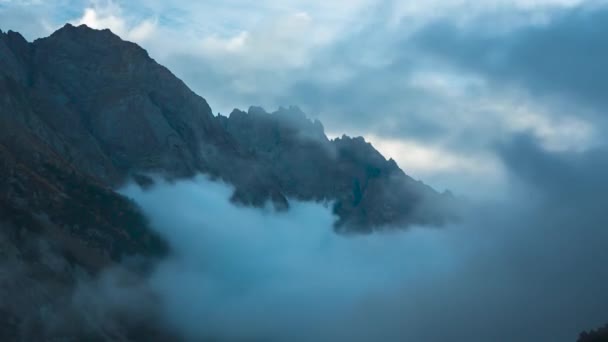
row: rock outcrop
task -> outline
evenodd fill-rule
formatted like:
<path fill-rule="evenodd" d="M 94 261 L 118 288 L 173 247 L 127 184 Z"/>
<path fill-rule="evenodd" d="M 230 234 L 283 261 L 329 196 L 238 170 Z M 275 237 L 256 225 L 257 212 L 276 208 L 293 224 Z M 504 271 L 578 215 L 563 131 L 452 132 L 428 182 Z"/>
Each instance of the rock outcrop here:
<path fill-rule="evenodd" d="M 304 113 L 297 107 L 282 108 L 271 114 L 258 107 L 251 107 L 247 113 L 236 109 L 227 117 L 218 117 L 222 125 L 235 141 L 262 163 L 269 166 L 276 183 L 286 197 L 309 201 L 333 201 L 335 211 L 339 218 L 338 227 L 359 231 L 369 231 L 374 227 L 395 225 L 404 226 L 411 224 L 442 224 L 449 212 L 446 207 L 451 199 L 450 195 L 441 195 L 428 186 L 407 176 L 397 165 L 394 160 L 387 160 L 361 137 L 353 138 L 346 136 L 332 140 L 328 139 L 320 122 L 307 119 Z"/>

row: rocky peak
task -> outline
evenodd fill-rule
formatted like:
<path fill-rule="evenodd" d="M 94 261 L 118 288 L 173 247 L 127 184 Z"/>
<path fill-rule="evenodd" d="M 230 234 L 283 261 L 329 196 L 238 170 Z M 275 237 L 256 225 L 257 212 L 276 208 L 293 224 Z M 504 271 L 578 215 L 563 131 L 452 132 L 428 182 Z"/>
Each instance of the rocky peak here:
<path fill-rule="evenodd" d="M 360 136 L 356 137 L 350 137 L 346 135 L 342 135 L 342 136 L 333 140 L 332 143 L 336 146 L 337 150 L 341 152 L 344 158 L 349 158 L 356 162 L 365 163 L 373 167 L 387 169 L 391 169 L 393 165 L 397 165 L 394 161 L 390 162 L 386 160 L 382 154 L 373 147 L 371 143 L 366 141 L 365 138 Z"/>
<path fill-rule="evenodd" d="M 35 51 L 35 62 L 42 64 L 48 64 L 50 68 L 46 70 L 59 78 L 73 75 L 74 71 L 78 71 L 78 77 L 87 79 L 78 88 L 82 88 L 82 93 L 91 91 L 105 85 L 103 82 L 141 82 L 144 78 L 155 77 L 160 77 L 165 73 L 164 68 L 155 65 L 156 63 L 148 56 L 147 52 L 136 44 L 124 41 L 108 30 L 96 30 L 83 25 L 76 27 L 68 24 L 47 38 L 38 39 L 33 44 Z"/>
<path fill-rule="evenodd" d="M 292 123 L 295 125 L 304 125 L 308 124 L 312 121 L 308 119 L 306 115 L 300 108 L 296 106 L 292 106 L 286 107 L 281 106 L 271 114 L 279 117 L 277 119 Z"/>
<path fill-rule="evenodd" d="M 146 51 L 134 43 L 125 41 L 108 29 L 99 30 L 91 28 L 84 24 L 77 26 L 67 24 L 55 32 L 49 37 L 36 40 L 33 44 L 40 45 L 50 45 L 55 47 L 59 45 L 66 55 L 72 54 L 77 52 L 88 53 L 87 58 L 101 57 L 120 56 L 124 58 L 140 59 L 143 61 L 149 61 L 150 59 Z"/>
<path fill-rule="evenodd" d="M 335 211 L 341 218 L 339 225 L 357 227 L 353 230 L 368 230 L 375 226 L 388 225 L 399 222 L 418 223 L 441 223 L 444 217 L 439 210 L 434 210 L 426 204 L 435 201 L 438 209 L 446 197 L 440 195 L 427 186 L 410 178 L 399 168 L 394 160 L 387 160 L 368 142 L 362 137 L 350 137 L 345 135 L 330 141 L 324 133 L 323 126 L 317 121 L 312 121 L 297 107 L 281 108 L 270 114 L 260 107 L 250 107 L 247 112 L 236 109 L 227 117 L 217 117 L 222 125 L 239 145 L 244 147 L 260 162 L 268 167 L 285 195 L 303 200 L 325 201 L 330 200 L 335 201 Z"/>
<path fill-rule="evenodd" d="M 7 75 L 19 82 L 24 82 L 26 78 L 24 71 L 23 63 L 29 63 L 29 47 L 27 42 L 21 34 L 10 30 L 6 33 L 0 32 L 0 75 Z"/>
<path fill-rule="evenodd" d="M 48 37 L 28 43 L 16 33 L 2 34 L 0 48 L 7 52 L 0 55 L 0 73 L 9 75 L 10 80 L 4 86 L 16 95 L 9 102 L 2 120 L 11 120 L 16 117 L 26 125 L 28 132 L 74 168 L 104 184 L 113 187 L 132 177 L 141 180 L 140 174 L 158 173 L 171 177 L 187 177 L 202 172 L 236 185 L 235 201 L 251 205 L 262 205 L 270 199 L 281 208 L 288 208 L 287 197 L 309 200 L 335 201 L 340 207 L 336 212 L 347 222 L 355 215 L 357 223 L 368 227 L 396 222 L 409 216 L 422 197 L 433 197 L 434 192 L 407 177 L 393 161 L 388 161 L 361 137 L 351 138 L 346 136 L 330 141 L 325 134 L 323 126 L 318 120 L 310 120 L 298 106 L 282 107 L 271 113 L 260 107 L 251 106 L 246 112 L 235 109 L 228 117 L 214 116 L 206 101 L 194 93 L 167 69 L 150 58 L 145 50 L 135 44 L 125 41 L 110 31 L 68 24 Z M 399 187 L 392 184 L 396 176 Z"/>
<path fill-rule="evenodd" d="M 131 46 L 139 49 L 145 52 L 145 50 L 141 48 L 136 44 L 124 41 L 117 35 L 108 29 L 102 29 L 100 30 L 92 28 L 84 24 L 77 26 L 68 23 L 58 30 L 56 31 L 47 38 L 43 38 L 39 40 L 57 40 L 65 42 L 70 41 L 74 41 L 87 46 L 120 44 L 121 43 L 126 43 Z M 120 50 L 115 52 L 121 52 Z"/>
<path fill-rule="evenodd" d="M 312 138 L 327 140 L 325 135 L 324 128 L 321 122 L 315 119 L 313 120 L 308 118 L 306 114 L 297 106 L 290 106 L 286 108 L 281 107 L 276 111 L 271 114 L 277 116 L 279 120 L 283 121 L 285 124 L 290 125 L 306 136 Z"/>
<path fill-rule="evenodd" d="M 58 278 L 66 280 L 57 286 L 61 293 L 69 293 L 76 282 L 70 270 L 85 270 L 92 274 L 128 256 L 145 256 L 147 260 L 167 253 L 167 245 L 148 229 L 147 222 L 135 205 L 114 190 L 132 178 L 142 185 L 150 185 L 150 172 L 174 179 L 204 173 L 232 184 L 235 189 L 233 200 L 243 205 L 264 206 L 270 201 L 279 209 L 289 210 L 288 198 L 335 203 L 334 212 L 340 219 L 337 228 L 351 232 L 366 232 L 378 226 L 441 223 L 447 214 L 437 209 L 442 196 L 401 172 L 393 161 L 386 161 L 365 139 L 344 137 L 331 141 L 325 135 L 321 122 L 311 120 L 297 107 L 280 108 L 271 114 L 255 106 L 246 112 L 234 110 L 229 117 L 213 116 L 209 105 L 168 70 L 151 59 L 145 51 L 135 44 L 124 41 L 108 30 L 96 30 L 83 26 L 66 25 L 49 37 L 29 43 L 16 32 L 0 33 L 0 228 L 0 254 L 13 249 L 13 261 L 32 266 L 26 278 L 4 295 L 15 296 L 18 309 L 26 307 L 28 312 L 40 312 L 39 307 L 48 308 L 48 301 L 35 298 L 57 298 L 52 305 L 63 308 L 61 295 L 36 291 L 37 286 Z M 19 340 L 49 340 L 38 328 L 48 317 L 42 314 L 35 317 L 17 315 L 10 319 L 17 322 L 32 322 L 31 326 L 18 323 L 0 331 L 0 340 L 8 340 L 6 333 L 34 332 Z M 47 257 L 43 252 L 32 261 L 21 257 L 33 248 L 26 242 L 46 240 L 66 266 L 62 271 L 39 266 Z M 5 309 L 0 304 L 0 314 L 6 316 L 19 311 Z M 80 335 L 59 340 L 91 340 Z M 208 209 L 201 205 L 200 214 L 205 215 Z"/>
<path fill-rule="evenodd" d="M 272 131 L 281 136 L 291 138 L 296 138 L 302 140 L 316 140 L 324 142 L 329 142 L 324 132 L 324 128 L 320 121 L 309 119 L 303 111 L 298 106 L 280 107 L 275 111 L 271 113 L 267 112 L 264 108 L 256 106 L 251 106 L 246 113 L 235 108 L 228 118 L 236 125 L 256 126 L 258 130 L 269 132 Z"/>
<path fill-rule="evenodd" d="M 4 33 L 0 31 L 0 39 L 6 42 L 7 46 L 8 46 L 14 51 L 16 52 L 20 51 L 24 53 L 27 48 L 28 43 L 25 39 L 20 33 L 10 30 L 8 32 Z"/>

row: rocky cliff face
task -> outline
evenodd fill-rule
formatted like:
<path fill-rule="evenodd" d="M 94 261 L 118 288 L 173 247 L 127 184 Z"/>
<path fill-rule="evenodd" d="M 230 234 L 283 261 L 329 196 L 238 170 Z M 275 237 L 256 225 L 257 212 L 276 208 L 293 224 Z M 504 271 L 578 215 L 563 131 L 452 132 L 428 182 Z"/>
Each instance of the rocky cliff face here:
<path fill-rule="evenodd" d="M 214 116 L 207 102 L 135 44 L 124 41 L 109 31 L 67 25 L 48 37 L 29 43 L 17 32 L 0 33 L 0 254 L 5 272 L 0 272 L 0 313 L 6 318 L 0 327 L 0 340 L 42 340 L 53 339 L 128 340 L 133 336 L 150 332 L 131 327 L 92 327 L 87 333 L 47 329 L 46 319 L 65 307 L 79 274 L 96 275 L 108 266 L 132 256 L 144 256 L 147 260 L 165 255 L 168 247 L 147 228 L 146 220 L 131 202 L 114 191 L 127 181 L 135 180 L 143 185 L 151 181 L 149 173 L 171 178 L 189 177 L 197 173 L 204 173 L 235 185 L 234 201 L 246 205 L 262 206 L 270 200 L 278 209 L 289 209 L 288 198 L 332 202 L 339 217 L 338 228 L 351 232 L 369 231 L 375 226 L 441 223 L 448 217 L 442 207 L 450 198 L 407 176 L 392 160 L 388 161 L 362 138 L 327 139 L 320 123 L 311 121 L 297 108 L 282 109 L 271 114 L 253 106 L 247 113 L 236 110 L 228 117 Z"/>
<path fill-rule="evenodd" d="M 339 218 L 338 226 L 347 229 L 366 231 L 378 226 L 418 224 L 439 224 L 447 218 L 445 207 L 452 198 L 448 195 L 441 195 L 422 183 L 406 175 L 393 160 L 387 160 L 361 137 L 353 138 L 346 136 L 332 140 L 327 139 L 321 122 L 308 120 L 304 113 L 296 107 L 282 108 L 271 114 L 258 107 L 251 107 L 247 113 L 235 109 L 228 117 L 218 117 L 222 125 L 236 142 L 263 163 L 269 166 L 276 182 L 285 196 L 308 201 L 335 201 L 334 209 Z"/>
<path fill-rule="evenodd" d="M 42 41 L 30 45 L 16 32 L 0 33 L 0 172 L 0 219 L 13 225 L 18 229 L 29 229 L 42 233 L 66 237 L 58 240 L 71 240 L 70 236 L 89 236 L 87 242 L 90 254 L 100 254 L 95 257 L 81 256 L 74 259 L 88 264 L 90 270 L 104 264 L 103 260 L 118 259 L 124 254 L 136 254 L 151 250 L 160 251 L 162 243 L 145 232 L 145 220 L 130 202 L 113 191 L 112 186 L 118 178 L 119 171 L 109 156 L 102 151 L 104 147 L 85 126 L 86 114 L 79 110 L 56 76 L 47 76 L 42 59 L 52 59 L 50 55 L 36 48 Z"/>
<path fill-rule="evenodd" d="M 224 152 L 234 148 L 226 135 L 217 125 L 205 100 L 193 93 L 166 69 L 155 62 L 137 45 L 123 41 L 108 30 L 96 31 L 84 26 L 78 28 L 68 25 L 48 37 L 29 44 L 18 34 L 10 32 L 4 36 L 3 71 L 12 82 L 11 87 L 23 95 L 22 111 L 27 110 L 40 121 L 36 127 L 46 135 L 37 134 L 51 147 L 71 162 L 78 164 L 81 170 L 108 184 L 116 184 L 131 170 L 161 171 L 184 176 L 204 168 L 206 158 L 214 157 L 207 151 L 201 151 L 202 146 L 213 147 Z"/>
<path fill-rule="evenodd" d="M 361 138 L 344 137 L 331 141 L 327 139 L 319 122 L 310 122 L 298 108 L 285 109 L 269 114 L 260 108 L 253 107 L 246 113 L 236 110 L 228 117 L 215 117 L 206 101 L 188 89 L 185 84 L 156 62 L 139 46 L 122 40 L 108 30 L 94 30 L 85 26 L 75 27 L 67 25 L 48 37 L 28 44 L 17 32 L 2 34 L 0 49 L 0 72 L 3 90 L 2 123 L 5 127 L 3 136 L 6 143 L 15 144 L 15 135 L 28 134 L 47 150 L 43 155 L 55 155 L 81 174 L 107 187 L 115 187 L 132 177 L 140 180 L 142 174 L 157 173 L 170 177 L 186 177 L 202 172 L 234 184 L 236 188 L 234 200 L 249 205 L 261 205 L 270 200 L 281 208 L 288 208 L 287 197 L 309 200 L 335 201 L 335 210 L 343 227 L 367 230 L 371 227 L 390 224 L 439 223 L 446 217 L 439 208 L 446 198 L 404 174 L 393 161 L 387 161 L 370 145 Z"/>

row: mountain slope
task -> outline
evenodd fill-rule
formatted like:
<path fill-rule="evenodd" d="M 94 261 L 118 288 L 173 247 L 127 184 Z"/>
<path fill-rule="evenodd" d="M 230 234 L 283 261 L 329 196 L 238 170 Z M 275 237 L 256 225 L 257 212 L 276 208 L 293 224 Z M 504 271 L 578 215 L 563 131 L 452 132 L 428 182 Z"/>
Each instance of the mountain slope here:
<path fill-rule="evenodd" d="M 42 91 L 35 87 L 45 80 L 36 78 L 36 71 L 26 68 L 32 56 L 32 49 L 19 34 L 0 34 L 0 95 L 0 187 L 2 191 L 0 195 L 2 219 L 21 226 L 27 225 L 36 230 L 41 226 L 55 226 L 77 235 L 88 228 L 98 230 L 102 237 L 96 234 L 101 242 L 98 248 L 100 253 L 109 254 L 119 259 L 122 252 L 130 251 L 137 254 L 147 249 L 146 243 L 153 243 L 161 249 L 162 242 L 138 238 L 130 239 L 127 233 L 145 234 L 145 220 L 134 205 L 112 190 L 109 182 L 103 182 L 107 175 L 106 161 L 101 156 L 95 165 L 86 158 L 79 158 L 77 163 L 73 161 L 79 153 L 87 154 L 87 144 L 94 146 L 92 139 L 85 137 L 83 141 L 71 142 L 69 134 L 76 131 L 79 121 L 63 120 L 64 132 L 44 120 L 55 112 L 41 111 L 39 98 Z M 51 93 L 44 98 L 54 97 L 61 102 L 60 95 Z M 100 171 L 96 177 L 92 171 L 95 167 Z M 42 220 L 49 224 L 33 223 Z M 60 115 L 71 115 L 68 110 Z M 76 258 L 81 261 L 86 258 Z"/>
<path fill-rule="evenodd" d="M 326 200 L 335 202 L 341 226 L 367 230 L 378 225 L 441 222 L 444 218 L 442 210 L 435 210 L 446 198 L 404 174 L 393 161 L 387 161 L 372 147 L 361 139 L 344 138 L 329 142 L 320 125 L 309 122 L 302 113 L 295 114 L 285 109 L 269 116 L 260 109 L 250 110 L 248 116 L 236 110 L 229 118 L 214 117 L 208 104 L 165 68 L 155 62 L 139 46 L 122 40 L 108 30 L 97 31 L 84 26 L 76 27 L 67 25 L 48 37 L 28 44 L 18 33 L 2 34 L 0 65 L 11 107 L 5 106 L 4 111 L 13 113 L 11 119 L 24 121 L 29 131 L 51 150 L 81 172 L 110 187 L 116 187 L 133 176 L 150 173 L 159 173 L 169 177 L 188 177 L 200 171 L 236 185 L 235 201 L 259 206 L 270 200 L 281 208 L 288 207 L 287 197 L 309 200 Z M 310 133 L 310 138 L 300 139 Z"/>
<path fill-rule="evenodd" d="M 450 199 L 405 175 L 392 160 L 388 161 L 361 138 L 326 139 L 321 123 L 310 121 L 294 107 L 271 114 L 253 106 L 248 113 L 234 111 L 230 117 L 214 116 L 207 102 L 135 44 L 124 41 L 109 31 L 67 25 L 48 37 L 29 43 L 17 32 L 0 33 L 0 253 L 2 265 L 0 275 L 0 314 L 8 318 L 0 326 L 0 340 L 132 340 L 134 335 L 150 341 L 150 324 L 144 329 L 117 314 L 116 324 L 105 326 L 106 320 L 92 321 L 69 310 L 73 290 L 82 279 L 100 274 L 109 267 L 134 257 L 144 257 L 135 270 L 145 274 L 148 262 L 166 254 L 169 248 L 148 226 L 146 220 L 135 205 L 114 190 L 132 179 L 146 186 L 151 180 L 148 174 L 159 174 L 168 178 L 184 178 L 201 172 L 235 185 L 234 201 L 246 205 L 261 206 L 270 201 L 279 209 L 289 208 L 288 198 L 334 202 L 340 229 L 355 232 L 368 231 L 377 226 L 440 223 L 447 217 L 441 203 Z M 48 316 L 64 319 L 63 326 L 48 325 Z"/>

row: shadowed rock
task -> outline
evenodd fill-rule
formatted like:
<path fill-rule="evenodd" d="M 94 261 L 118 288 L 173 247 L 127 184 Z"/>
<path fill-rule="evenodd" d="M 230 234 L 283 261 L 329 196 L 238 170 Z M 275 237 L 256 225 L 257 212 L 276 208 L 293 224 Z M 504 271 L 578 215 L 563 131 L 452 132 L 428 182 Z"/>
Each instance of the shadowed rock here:
<path fill-rule="evenodd" d="M 327 139 L 320 121 L 310 121 L 297 107 L 283 108 L 270 114 L 257 107 L 251 107 L 247 113 L 236 110 L 228 117 L 214 116 L 207 102 L 193 92 L 167 69 L 157 63 L 138 45 L 125 41 L 108 30 L 94 30 L 85 26 L 74 27 L 68 24 L 50 36 L 30 43 L 17 32 L 0 33 L 0 254 L 5 262 L 3 269 L 12 271 L 0 276 L 0 314 L 6 318 L 0 326 L 0 340 L 174 340 L 135 319 L 118 316 L 110 327 L 103 320 L 96 326 L 76 331 L 48 327 L 48 315 L 65 318 L 64 324 L 78 318 L 77 312 L 64 311 L 80 273 L 93 278 L 108 267 L 133 257 L 143 257 L 145 261 L 132 271 L 138 274 L 145 273 L 151 261 L 166 254 L 169 248 L 148 226 L 146 220 L 133 203 L 114 191 L 126 182 L 133 180 L 145 188 L 153 185 L 152 174 L 172 179 L 190 177 L 200 172 L 234 185 L 233 202 L 243 205 L 263 206 L 269 201 L 279 210 L 289 209 L 288 198 L 333 202 L 340 231 L 367 232 L 378 226 L 404 227 L 410 224 L 439 224 L 450 216 L 444 206 L 450 199 L 408 176 L 391 160 L 387 160 L 362 138 Z M 35 241 L 43 241 L 44 249 Z"/>
<path fill-rule="evenodd" d="M 603 327 L 588 332 L 586 331 L 581 333 L 577 342 L 608 342 L 608 324 Z"/>
<path fill-rule="evenodd" d="M 321 122 L 309 120 L 297 107 L 282 108 L 271 114 L 258 107 L 251 107 L 247 113 L 236 109 L 227 117 L 217 117 L 222 125 L 236 141 L 259 160 L 270 167 L 282 192 L 288 197 L 316 201 L 333 201 L 335 212 L 340 218 L 338 226 L 353 231 L 367 231 L 378 226 L 406 226 L 410 224 L 440 224 L 447 218 L 447 206 L 452 196 L 439 194 L 429 187 L 406 175 L 393 160 L 387 160 L 361 137 L 353 138 L 346 136 L 332 140 L 327 139 Z"/>
<path fill-rule="evenodd" d="M 447 217 L 443 203 L 450 199 L 404 174 L 393 161 L 388 161 L 362 138 L 345 137 L 331 141 L 325 136 L 321 122 L 308 120 L 298 107 L 282 108 L 271 114 L 258 107 L 251 107 L 247 113 L 236 110 L 228 117 L 215 117 L 206 101 L 194 93 L 179 79 L 148 56 L 147 52 L 135 44 L 124 41 L 108 30 L 96 30 L 83 26 L 75 27 L 68 24 L 47 38 L 28 43 L 17 33 L 2 34 L 0 72 L 5 91 L 2 118 L 4 126 L 20 124 L 15 134 L 29 134 L 72 168 L 106 186 L 114 188 L 133 178 L 141 180 L 141 174 L 160 174 L 169 178 L 189 177 L 200 172 L 235 185 L 234 202 L 262 207 L 269 200 L 279 209 L 288 209 L 288 197 L 305 200 L 334 201 L 339 226 L 347 230 L 368 230 L 377 226 L 440 223 Z M 3 132 L 6 140 L 13 142 L 9 132 Z"/>

